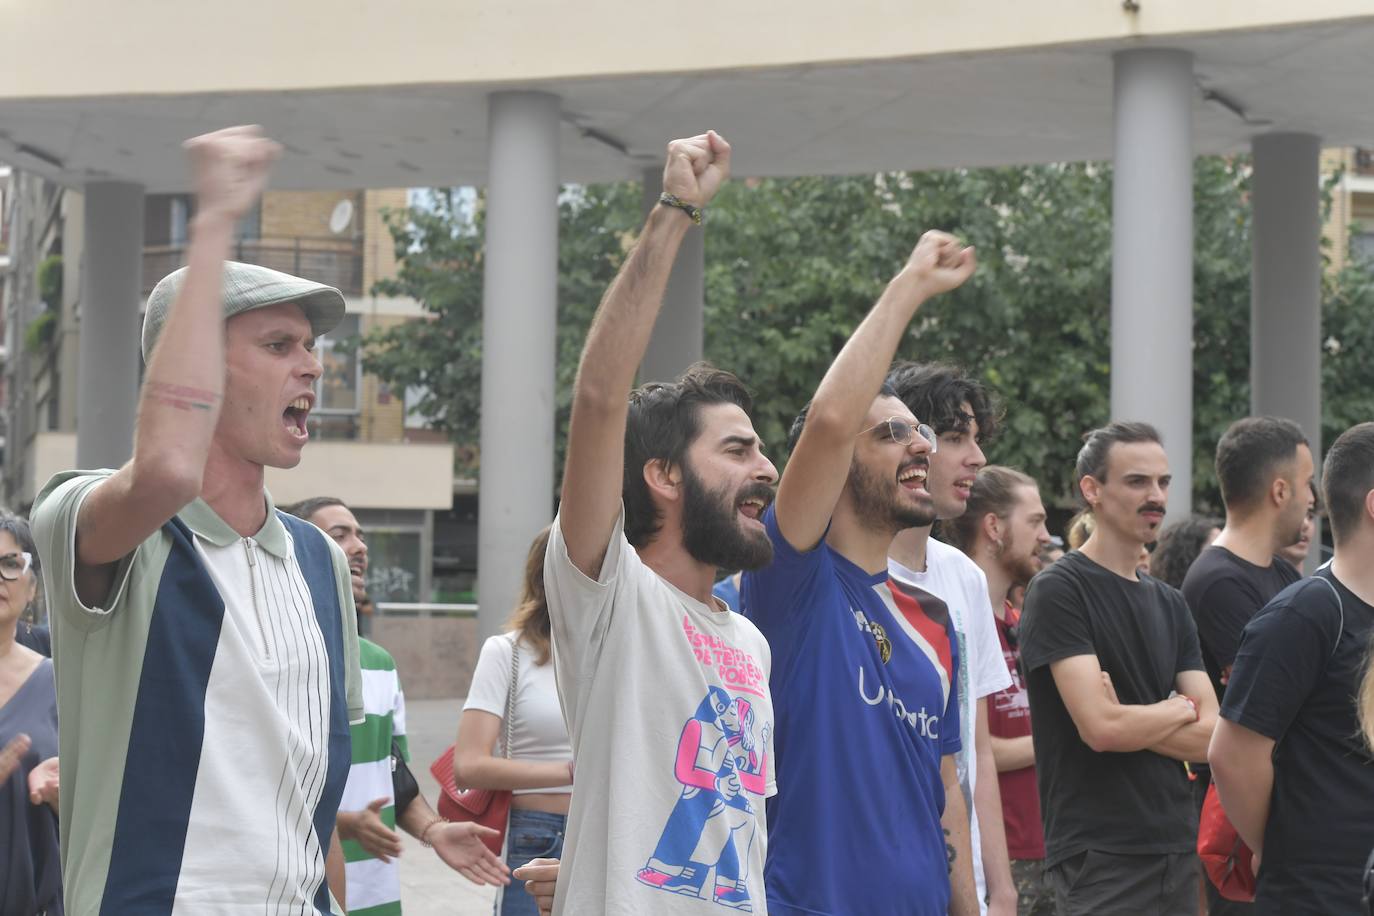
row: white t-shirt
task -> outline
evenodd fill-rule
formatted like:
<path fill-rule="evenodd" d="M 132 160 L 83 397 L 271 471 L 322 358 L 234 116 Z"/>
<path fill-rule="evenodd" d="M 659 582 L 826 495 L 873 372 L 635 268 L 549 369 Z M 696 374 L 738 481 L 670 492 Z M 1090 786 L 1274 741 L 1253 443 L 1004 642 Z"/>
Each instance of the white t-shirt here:
<path fill-rule="evenodd" d="M 959 694 L 962 749 L 956 756 L 957 771 L 970 816 L 970 831 L 974 871 L 981 912 L 986 912 L 986 885 L 982 862 L 980 829 L 973 803 L 977 757 L 974 734 L 976 719 L 975 701 L 1011 687 L 1011 679 L 998 638 L 985 575 L 979 567 L 961 551 L 932 537 L 927 542 L 927 570 L 917 573 L 889 557 L 888 572 L 893 579 L 922 588 L 947 602 L 960 644 Z"/>
<path fill-rule="evenodd" d="M 612 534 L 597 582 L 586 577 L 570 562 L 558 519 L 554 523 L 546 557 L 545 580 L 552 626 L 556 678 L 577 767 L 553 914 L 588 914 L 720 916 L 721 905 L 767 913 L 763 868 L 766 852 L 765 797 L 774 795 L 773 712 L 768 683 L 771 656 L 767 642 L 752 622 L 740 615 L 701 604 L 647 568 L 624 536 L 622 515 Z"/>
<path fill-rule="evenodd" d="M 511 732 L 511 758 L 524 761 L 547 762 L 565 762 L 572 759 L 572 751 L 558 698 L 552 662 L 537 665 L 534 650 L 522 642 L 520 647 Z M 516 636 L 513 632 L 487 638 L 480 653 L 464 708 L 482 710 L 504 719 L 511 680 L 512 654 Z M 514 790 L 513 794 L 572 792 L 572 785 L 559 787 Z M 505 725 L 502 721 L 493 755 L 502 757 Z"/>

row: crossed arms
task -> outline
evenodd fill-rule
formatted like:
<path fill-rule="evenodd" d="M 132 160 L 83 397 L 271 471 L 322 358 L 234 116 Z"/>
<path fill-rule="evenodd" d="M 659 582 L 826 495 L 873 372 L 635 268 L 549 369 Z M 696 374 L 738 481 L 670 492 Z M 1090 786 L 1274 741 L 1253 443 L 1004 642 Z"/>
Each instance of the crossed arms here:
<path fill-rule="evenodd" d="M 1147 750 L 1181 761 L 1206 762 L 1208 745 L 1217 720 L 1218 704 L 1209 679 L 1204 671 L 1181 671 L 1175 675 L 1175 695 L 1154 704 L 1121 704 L 1096 655 L 1078 655 L 1052 662 L 1050 667 L 1057 689 L 1084 742 L 1094 751 L 1123 753 Z"/>

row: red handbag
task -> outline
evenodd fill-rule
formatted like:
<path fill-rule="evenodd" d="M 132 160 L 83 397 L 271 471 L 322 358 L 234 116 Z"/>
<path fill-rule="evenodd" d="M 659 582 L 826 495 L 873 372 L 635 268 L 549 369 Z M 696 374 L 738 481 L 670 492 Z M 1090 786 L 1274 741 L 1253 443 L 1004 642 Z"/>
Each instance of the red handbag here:
<path fill-rule="evenodd" d="M 456 785 L 453 766 L 454 747 L 450 745 L 431 765 L 430 771 L 440 785 L 441 791 L 437 807 L 439 815 L 452 822 L 471 821 L 496 830 L 499 836 L 482 839 L 484 843 L 498 856 L 502 854 L 508 822 L 512 793 L 508 790 L 469 789 L 461 791 Z"/>
<path fill-rule="evenodd" d="M 1242 902 L 1254 901 L 1256 884 L 1251 850 L 1240 837 L 1223 810 L 1216 784 L 1212 782 L 1206 793 L 1200 819 L 1197 850 L 1209 879 L 1225 899 Z"/>
<path fill-rule="evenodd" d="M 473 822 L 497 831 L 497 836 L 482 839 L 497 857 L 502 855 L 508 826 L 512 792 L 508 790 L 486 789 L 460 789 L 457 785 L 453 766 L 454 746 L 450 745 L 429 767 L 441 790 L 437 808 L 438 814 L 452 822 Z M 519 643 L 517 637 L 512 648 L 511 673 L 505 710 L 504 727 L 503 756 L 509 760 L 515 694 L 518 680 Z"/>

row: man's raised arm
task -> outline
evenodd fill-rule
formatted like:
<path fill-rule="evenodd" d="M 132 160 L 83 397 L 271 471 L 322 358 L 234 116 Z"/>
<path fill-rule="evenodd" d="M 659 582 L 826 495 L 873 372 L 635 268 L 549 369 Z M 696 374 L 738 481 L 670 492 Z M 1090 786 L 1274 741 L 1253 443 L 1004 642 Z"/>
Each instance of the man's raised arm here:
<path fill-rule="evenodd" d="M 901 337 L 920 305 L 932 296 L 959 286 L 972 274 L 975 264 L 973 248 L 961 248 L 954 236 L 932 230 L 924 233 L 903 269 L 890 282 L 880 298 L 843 347 L 825 375 L 809 407 L 803 431 L 783 473 L 776 500 L 776 516 L 781 533 L 794 548 L 805 551 L 817 546 L 826 529 L 849 472 L 855 439 L 889 369 Z"/>
<path fill-rule="evenodd" d="M 687 211 L 660 203 L 650 214 L 639 239 L 603 299 L 594 318 L 580 360 L 574 391 L 559 517 L 570 560 L 586 575 L 597 579 L 620 504 L 624 471 L 624 443 L 629 395 L 638 366 L 644 356 L 682 238 L 693 225 Z M 730 148 L 723 138 L 713 132 L 669 143 L 663 182 L 664 191 L 691 207 L 705 207 L 728 176 Z"/>
<path fill-rule="evenodd" d="M 222 291 L 223 263 L 230 253 L 236 222 L 251 208 L 265 185 L 270 167 L 280 148 L 254 127 L 233 127 L 195 138 L 184 144 L 192 160 L 197 193 L 197 211 L 192 223 L 187 274 L 151 354 L 139 402 L 133 458 L 105 482 L 96 487 L 82 505 L 77 525 L 77 584 L 80 598 L 89 604 L 104 600 L 118 562 L 198 495 L 219 412 L 225 373 Z"/>

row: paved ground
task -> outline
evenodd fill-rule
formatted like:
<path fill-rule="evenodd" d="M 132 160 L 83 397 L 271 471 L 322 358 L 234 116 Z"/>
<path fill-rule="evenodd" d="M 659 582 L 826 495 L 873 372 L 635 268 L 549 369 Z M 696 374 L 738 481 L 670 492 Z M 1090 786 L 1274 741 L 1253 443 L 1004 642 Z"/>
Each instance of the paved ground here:
<path fill-rule="evenodd" d="M 475 886 L 449 868 L 430 850 L 424 848 L 417 840 L 402 832 L 404 847 L 401 859 L 402 903 L 405 916 L 490 916 L 493 908 L 494 889 Z M 407 704 L 407 730 L 413 770 L 424 797 L 433 806 L 437 804 L 438 788 L 429 771 L 429 765 L 454 738 L 463 700 L 414 700 Z"/>

